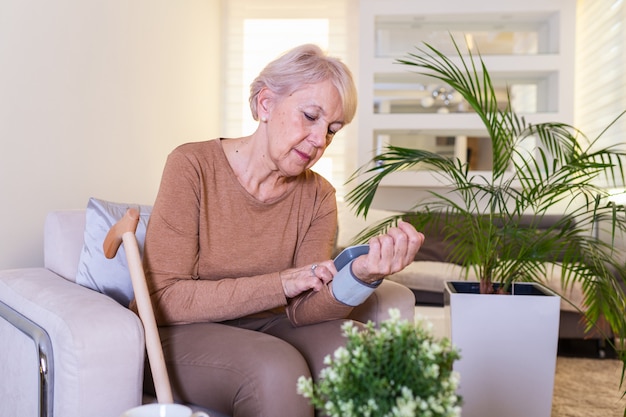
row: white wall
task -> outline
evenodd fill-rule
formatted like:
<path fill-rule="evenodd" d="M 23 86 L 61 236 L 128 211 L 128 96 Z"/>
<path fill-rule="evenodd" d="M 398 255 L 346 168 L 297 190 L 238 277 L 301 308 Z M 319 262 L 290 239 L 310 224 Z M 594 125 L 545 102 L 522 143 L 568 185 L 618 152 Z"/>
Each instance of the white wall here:
<path fill-rule="evenodd" d="M 215 0 L 166 1 L 162 0 L 0 0 L 0 269 L 42 265 L 42 229 L 46 213 L 56 209 L 83 208 L 90 196 L 119 201 L 151 204 L 155 198 L 165 158 L 172 148 L 183 142 L 203 140 L 219 135 L 219 2 Z"/>

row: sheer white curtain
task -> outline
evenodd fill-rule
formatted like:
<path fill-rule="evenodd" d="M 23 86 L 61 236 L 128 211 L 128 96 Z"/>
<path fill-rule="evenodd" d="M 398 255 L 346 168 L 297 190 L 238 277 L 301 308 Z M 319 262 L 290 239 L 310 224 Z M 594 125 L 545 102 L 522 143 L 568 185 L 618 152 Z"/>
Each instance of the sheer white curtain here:
<path fill-rule="evenodd" d="M 626 108 L 626 34 L 625 30 L 626 6 L 624 0 L 577 0 L 576 76 L 575 125 L 588 136 L 593 139 L 616 117 Z M 602 146 L 626 141 L 626 117 L 623 118 L 604 135 L 601 142 Z"/>
<path fill-rule="evenodd" d="M 358 0 L 318 0 L 314 1 L 274 0 L 229 0 L 222 3 L 224 20 L 223 45 L 224 84 L 222 119 L 224 136 L 235 137 L 252 133 L 257 124 L 251 118 L 248 102 L 249 85 L 265 64 L 291 47 L 304 43 L 315 43 L 333 55 L 341 58 L 356 73 L 356 48 L 352 47 L 357 41 L 356 30 L 350 30 L 357 25 Z M 348 126 L 337 135 L 323 157 L 314 168 L 328 179 L 337 189 L 339 199 L 344 193 L 344 183 L 355 168 L 355 161 L 348 151 L 356 142 L 354 126 Z"/>

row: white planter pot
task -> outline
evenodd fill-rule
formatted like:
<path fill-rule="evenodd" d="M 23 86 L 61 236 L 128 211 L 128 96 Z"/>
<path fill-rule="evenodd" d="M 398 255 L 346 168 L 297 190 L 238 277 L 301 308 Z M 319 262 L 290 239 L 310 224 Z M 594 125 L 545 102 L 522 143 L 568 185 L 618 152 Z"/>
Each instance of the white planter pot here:
<path fill-rule="evenodd" d="M 444 296 L 449 334 L 454 345 L 460 349 L 461 359 L 455 362 L 454 368 L 460 375 L 459 395 L 463 396 L 462 417 L 550 417 L 556 364 L 559 321 L 560 297 L 544 287 L 534 283 L 515 283 L 514 295 L 489 295 L 462 293 L 461 287 L 478 286 L 475 282 L 450 282 L 446 283 Z"/>

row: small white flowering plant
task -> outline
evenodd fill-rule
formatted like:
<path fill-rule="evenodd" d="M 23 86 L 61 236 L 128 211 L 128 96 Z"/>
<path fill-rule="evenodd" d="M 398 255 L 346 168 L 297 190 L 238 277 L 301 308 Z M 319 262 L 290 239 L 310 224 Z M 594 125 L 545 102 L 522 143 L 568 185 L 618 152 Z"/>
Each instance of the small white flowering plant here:
<path fill-rule="evenodd" d="M 461 356 L 446 337 L 437 341 L 432 334 L 431 324 L 419 318 L 415 324 L 401 318 L 398 309 L 392 309 L 388 320 L 382 321 L 377 329 L 371 321 L 361 329 L 348 320 L 342 329 L 348 343 L 325 358 L 326 367 L 320 372 L 318 381 L 302 376 L 298 380 L 298 392 L 310 400 L 316 409 L 331 417 L 451 417 L 460 415 L 460 399 L 456 394 L 459 379 L 457 373 L 453 371 L 453 362 Z"/>

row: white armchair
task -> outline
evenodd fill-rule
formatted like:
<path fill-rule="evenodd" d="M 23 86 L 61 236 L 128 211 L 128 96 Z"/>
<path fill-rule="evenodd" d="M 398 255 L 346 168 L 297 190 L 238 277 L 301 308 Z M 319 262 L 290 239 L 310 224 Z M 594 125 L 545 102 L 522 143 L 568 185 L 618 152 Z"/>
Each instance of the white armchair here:
<path fill-rule="evenodd" d="M 111 297 L 77 284 L 76 280 L 80 256 L 83 249 L 86 220 L 85 209 L 51 212 L 46 219 L 44 229 L 44 266 L 39 268 L 26 268 L 0 271 L 0 416 L 39 417 L 118 417 L 126 410 L 152 400 L 143 394 L 145 351 L 143 327 L 138 317 Z M 352 316 L 357 319 L 378 321 L 387 318 L 391 299 L 395 306 L 400 306 L 402 316 L 412 319 L 414 299 L 412 292 L 402 285 L 386 280 L 367 302 L 355 309 Z M 221 417 L 218 413 L 210 412 L 211 417 Z"/>
<path fill-rule="evenodd" d="M 0 399 L 0 415 L 12 416 L 115 417 L 127 409 L 141 404 L 144 360 L 144 342 L 142 326 L 137 316 L 107 296 L 74 283 L 83 240 L 85 211 L 50 212 L 45 222 L 44 267 L 0 271 Z"/>

